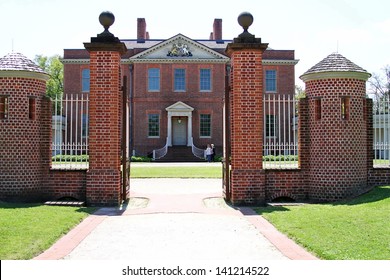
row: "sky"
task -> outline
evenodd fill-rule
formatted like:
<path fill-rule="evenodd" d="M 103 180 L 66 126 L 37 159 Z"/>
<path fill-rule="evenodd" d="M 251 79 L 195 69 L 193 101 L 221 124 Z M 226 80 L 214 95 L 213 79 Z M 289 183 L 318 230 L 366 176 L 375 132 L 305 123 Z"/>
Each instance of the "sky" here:
<path fill-rule="evenodd" d="M 104 30 L 97 19 L 102 11 L 111 11 L 115 16 L 115 22 L 109 31 L 121 39 L 135 39 L 137 34 L 137 18 L 145 18 L 150 39 L 168 39 L 180 33 L 192 39 L 208 39 L 212 29 L 214 18 L 222 18 L 223 39 L 232 39 L 240 34 L 242 30 L 237 21 L 238 14 L 249 11 L 255 19 L 249 31 L 273 49 L 295 50 L 295 57 L 300 60 L 295 69 L 296 85 L 304 86 L 299 76 L 331 53 L 336 51 L 371 73 L 380 73 L 385 65 L 390 65 L 390 1 L 378 0 L 263 0 L 241 0 L 237 1 L 215 0 L 199 0 L 175 1 L 153 0 L 138 1 L 128 0 L 0 0 L 0 10 L 3 14 L 0 18 L 1 33 L 0 48 L 0 58 L 11 52 L 19 52 L 32 59 L 39 54 L 46 56 L 63 55 L 63 49 L 83 49 L 83 44 Z"/>

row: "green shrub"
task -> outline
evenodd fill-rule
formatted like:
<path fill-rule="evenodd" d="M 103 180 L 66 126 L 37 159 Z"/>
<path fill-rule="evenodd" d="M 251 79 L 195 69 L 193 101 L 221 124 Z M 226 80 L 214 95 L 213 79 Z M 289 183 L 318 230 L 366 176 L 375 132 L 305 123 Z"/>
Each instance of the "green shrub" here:
<path fill-rule="evenodd" d="M 52 161 L 59 162 L 88 162 L 89 160 L 89 155 L 57 155 L 52 157 Z"/>
<path fill-rule="evenodd" d="M 298 155 L 280 155 L 276 156 L 272 155 L 266 155 L 268 156 L 263 156 L 263 161 L 298 161 Z"/>
<path fill-rule="evenodd" d="M 151 158 L 150 158 L 146 156 L 132 156 L 131 158 L 131 162 L 151 162 Z"/>

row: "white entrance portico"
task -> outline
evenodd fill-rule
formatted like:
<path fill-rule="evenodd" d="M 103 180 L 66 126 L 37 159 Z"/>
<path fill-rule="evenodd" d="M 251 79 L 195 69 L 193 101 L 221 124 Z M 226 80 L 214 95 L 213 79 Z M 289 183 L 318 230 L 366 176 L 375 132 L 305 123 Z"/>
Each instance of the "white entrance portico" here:
<path fill-rule="evenodd" d="M 183 102 L 179 101 L 166 108 L 166 110 L 168 113 L 167 138 L 168 146 L 180 144 L 181 145 L 192 146 L 192 111 L 195 109 Z M 187 130 L 177 129 L 181 126 L 187 126 Z M 173 120 L 179 123 L 177 124 L 173 124 Z M 179 140 L 184 137 L 185 137 L 184 141 Z M 186 120 L 181 120 L 181 118 L 186 118 Z"/>

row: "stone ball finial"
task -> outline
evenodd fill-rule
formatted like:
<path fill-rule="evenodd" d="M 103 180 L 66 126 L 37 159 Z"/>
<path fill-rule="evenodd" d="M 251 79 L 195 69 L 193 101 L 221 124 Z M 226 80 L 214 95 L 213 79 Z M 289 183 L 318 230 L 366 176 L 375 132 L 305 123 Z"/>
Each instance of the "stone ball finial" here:
<path fill-rule="evenodd" d="M 238 17 L 238 22 L 241 27 L 243 27 L 245 33 L 246 31 L 247 33 L 248 27 L 252 25 L 253 21 L 253 17 L 251 13 L 247 12 L 242 12 Z"/>
<path fill-rule="evenodd" d="M 104 26 L 105 31 L 108 31 L 109 27 L 115 22 L 115 17 L 113 13 L 109 11 L 103 11 L 99 16 L 99 20 L 100 24 Z"/>

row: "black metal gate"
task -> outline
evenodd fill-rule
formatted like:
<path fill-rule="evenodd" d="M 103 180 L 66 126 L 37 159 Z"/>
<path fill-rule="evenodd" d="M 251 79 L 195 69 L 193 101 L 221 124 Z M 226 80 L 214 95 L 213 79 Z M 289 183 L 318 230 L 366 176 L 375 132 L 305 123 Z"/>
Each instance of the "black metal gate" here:
<path fill-rule="evenodd" d="M 121 172 L 121 181 L 122 185 L 121 190 L 121 198 L 122 202 L 127 200 L 129 198 L 130 186 L 129 182 L 130 176 L 130 154 L 128 146 L 128 137 L 127 139 L 128 131 L 128 107 L 129 101 L 128 103 L 127 86 L 127 76 L 123 76 L 123 84 L 121 89 L 122 93 L 122 120 L 121 125 L 122 123 L 121 134 L 121 163 L 122 167 Z"/>
<path fill-rule="evenodd" d="M 225 85 L 224 108 L 224 141 L 223 154 L 222 171 L 223 193 L 225 200 L 230 201 L 231 197 L 230 180 L 230 81 L 229 83 L 230 75 L 230 66 L 227 65 L 225 75 Z"/>

